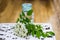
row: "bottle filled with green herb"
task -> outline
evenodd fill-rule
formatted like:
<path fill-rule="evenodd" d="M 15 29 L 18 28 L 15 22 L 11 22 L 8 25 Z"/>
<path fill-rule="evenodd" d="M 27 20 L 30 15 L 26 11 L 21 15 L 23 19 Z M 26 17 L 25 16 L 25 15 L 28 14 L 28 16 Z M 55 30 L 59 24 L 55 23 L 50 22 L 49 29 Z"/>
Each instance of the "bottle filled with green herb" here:
<path fill-rule="evenodd" d="M 25 3 L 23 4 L 22 5 L 22 11 L 20 15 L 20 18 L 21 22 L 24 20 L 28 22 L 29 22 L 33 23 L 34 21 L 34 15 L 32 7 L 32 4 L 30 3 Z M 19 19 L 18 18 L 18 20 L 19 20 Z"/>
<path fill-rule="evenodd" d="M 22 10 L 23 10 L 26 17 L 30 17 L 28 18 L 31 19 L 31 22 L 34 22 L 34 15 L 32 7 L 32 4 L 30 3 L 26 3 L 22 4 Z"/>

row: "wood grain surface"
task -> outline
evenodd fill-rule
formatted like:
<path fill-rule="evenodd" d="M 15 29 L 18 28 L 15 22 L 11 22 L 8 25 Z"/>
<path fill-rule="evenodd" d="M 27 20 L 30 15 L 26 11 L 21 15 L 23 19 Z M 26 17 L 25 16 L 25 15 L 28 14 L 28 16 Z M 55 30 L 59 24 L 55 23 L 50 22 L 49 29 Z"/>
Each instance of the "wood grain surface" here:
<path fill-rule="evenodd" d="M 52 24 L 53 26 L 54 31 L 56 35 L 56 39 L 59 40 L 60 40 L 60 1 L 58 0 L 59 1 L 55 0 L 28 0 L 30 1 L 26 0 L 28 1 L 24 0 L 2 0 L 4 1 L 0 0 L 0 23 L 15 23 L 17 18 L 18 18 L 20 13 L 21 13 L 22 9 L 21 5 L 23 4 L 21 3 L 32 3 L 32 5 L 34 13 L 34 20 L 37 24 L 37 22 L 40 23 L 44 23 L 48 22 Z"/>
<path fill-rule="evenodd" d="M 51 16 L 55 13 L 52 13 L 52 9 L 50 8 L 52 8 L 50 4 L 50 1 L 45 2 L 47 1 L 39 1 L 41 0 L 37 1 L 39 0 L 33 1 L 35 0 L 31 1 L 28 1 L 22 0 L 23 1 L 19 0 L 15 1 L 17 0 L 8 0 L 4 1 L 6 0 L 2 1 L 4 3 L 0 3 L 1 7 L 0 5 L 0 23 L 3 22 L 7 23 L 8 22 L 16 22 L 16 20 L 21 12 L 22 8 L 22 6 L 21 8 L 22 3 L 26 3 L 27 2 L 32 3 L 33 7 L 32 5 L 33 9 L 33 10 L 35 14 L 34 18 L 35 17 L 34 21 L 37 22 L 48 22 L 48 21 L 50 17 Z"/>

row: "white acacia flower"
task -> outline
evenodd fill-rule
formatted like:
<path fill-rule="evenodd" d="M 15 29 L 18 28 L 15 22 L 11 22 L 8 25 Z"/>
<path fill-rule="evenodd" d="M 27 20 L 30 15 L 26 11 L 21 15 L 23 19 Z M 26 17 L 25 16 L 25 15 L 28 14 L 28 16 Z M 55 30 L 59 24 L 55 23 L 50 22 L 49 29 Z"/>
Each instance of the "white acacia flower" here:
<path fill-rule="evenodd" d="M 28 36 L 27 35 L 28 32 L 24 24 L 20 23 L 18 23 L 15 28 L 14 30 L 16 35 L 22 37 Z"/>

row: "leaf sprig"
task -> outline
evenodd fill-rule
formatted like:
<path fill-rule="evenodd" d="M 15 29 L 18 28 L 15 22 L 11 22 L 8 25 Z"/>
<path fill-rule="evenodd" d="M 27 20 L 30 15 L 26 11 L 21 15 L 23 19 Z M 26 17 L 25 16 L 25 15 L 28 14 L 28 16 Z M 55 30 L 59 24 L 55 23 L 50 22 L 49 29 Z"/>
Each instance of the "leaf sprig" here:
<path fill-rule="evenodd" d="M 22 15 L 21 13 L 18 19 L 17 18 L 17 23 L 20 22 L 20 23 L 24 23 L 28 31 L 27 35 L 31 35 L 32 33 L 32 36 L 36 36 L 37 38 L 44 37 L 44 38 L 50 36 L 54 36 L 55 35 L 54 32 L 51 31 L 47 32 L 43 32 L 43 27 L 40 25 L 36 25 L 32 23 L 31 24 L 31 19 L 25 16 L 25 14 L 22 10 Z M 28 11 L 27 14 L 29 16 L 31 16 L 33 12 L 33 10 L 32 9 Z"/>

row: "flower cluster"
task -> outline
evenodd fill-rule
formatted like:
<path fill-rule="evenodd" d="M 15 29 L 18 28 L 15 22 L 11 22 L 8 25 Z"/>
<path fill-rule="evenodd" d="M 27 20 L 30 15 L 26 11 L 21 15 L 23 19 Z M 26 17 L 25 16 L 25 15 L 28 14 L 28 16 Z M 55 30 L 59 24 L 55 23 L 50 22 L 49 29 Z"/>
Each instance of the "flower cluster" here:
<path fill-rule="evenodd" d="M 15 36 L 16 35 L 20 37 L 24 37 L 27 36 L 28 31 L 27 30 L 24 24 L 20 23 L 19 23 L 15 26 L 14 30 L 15 32 Z"/>

